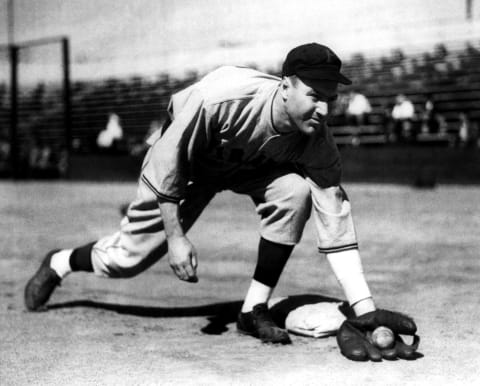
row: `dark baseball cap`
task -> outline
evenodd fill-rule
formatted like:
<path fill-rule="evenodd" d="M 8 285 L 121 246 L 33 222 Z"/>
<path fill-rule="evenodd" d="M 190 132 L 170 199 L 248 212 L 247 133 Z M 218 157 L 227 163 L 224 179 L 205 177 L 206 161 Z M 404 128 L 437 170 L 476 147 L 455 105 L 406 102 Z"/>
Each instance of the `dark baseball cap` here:
<path fill-rule="evenodd" d="M 294 48 L 288 53 L 283 64 L 282 73 L 283 76 L 290 76 L 295 75 L 304 80 L 333 80 L 346 85 L 352 84 L 352 81 L 342 74 L 340 72 L 342 62 L 339 58 L 329 47 L 315 43 L 308 43 Z"/>

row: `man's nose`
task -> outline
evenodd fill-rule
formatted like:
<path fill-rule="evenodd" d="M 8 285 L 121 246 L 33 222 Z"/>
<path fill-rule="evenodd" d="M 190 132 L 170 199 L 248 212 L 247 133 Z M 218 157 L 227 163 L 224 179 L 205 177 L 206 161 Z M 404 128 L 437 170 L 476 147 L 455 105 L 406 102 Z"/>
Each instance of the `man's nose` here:
<path fill-rule="evenodd" d="M 328 103 L 322 101 L 318 101 L 316 105 L 316 109 L 315 110 L 316 114 L 322 116 L 326 116 L 328 113 Z"/>

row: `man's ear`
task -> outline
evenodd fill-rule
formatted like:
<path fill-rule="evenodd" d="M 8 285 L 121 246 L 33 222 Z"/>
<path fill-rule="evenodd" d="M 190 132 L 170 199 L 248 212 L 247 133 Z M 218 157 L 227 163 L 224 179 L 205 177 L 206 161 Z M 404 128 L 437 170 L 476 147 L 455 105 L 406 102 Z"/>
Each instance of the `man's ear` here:
<path fill-rule="evenodd" d="M 288 95 L 290 90 L 293 86 L 292 81 L 290 77 L 284 76 L 281 81 L 280 88 L 280 93 L 282 97 L 282 98 L 285 102 L 288 98 Z"/>

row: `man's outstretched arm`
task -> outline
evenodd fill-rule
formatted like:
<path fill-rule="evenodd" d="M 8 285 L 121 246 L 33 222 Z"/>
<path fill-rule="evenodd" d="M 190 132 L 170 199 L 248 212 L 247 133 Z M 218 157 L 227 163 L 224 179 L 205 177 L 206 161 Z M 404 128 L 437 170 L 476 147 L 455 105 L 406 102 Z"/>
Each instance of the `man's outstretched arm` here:
<path fill-rule="evenodd" d="M 179 216 L 179 204 L 174 202 L 159 200 L 159 205 L 164 225 L 168 246 L 169 263 L 172 269 L 179 279 L 190 282 L 197 282 L 196 270 L 197 266 L 197 254 L 193 245 L 184 233 Z"/>

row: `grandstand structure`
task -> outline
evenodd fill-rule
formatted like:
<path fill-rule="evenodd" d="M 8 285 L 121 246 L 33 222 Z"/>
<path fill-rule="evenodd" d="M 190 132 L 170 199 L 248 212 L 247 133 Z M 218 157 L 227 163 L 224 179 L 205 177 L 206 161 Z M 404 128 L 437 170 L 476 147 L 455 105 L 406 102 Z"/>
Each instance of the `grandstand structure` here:
<path fill-rule="evenodd" d="M 459 114 L 463 113 L 474 127 L 479 125 L 480 117 L 480 48 L 472 42 L 459 49 L 449 51 L 441 43 L 429 51 L 414 55 L 406 55 L 400 49 L 392 51 L 392 55 L 372 58 L 357 54 L 344 62 L 344 72 L 354 80 L 354 88 L 368 97 L 373 109 L 369 123 L 358 130 L 346 124 L 342 106 L 336 106 L 330 124 L 340 145 L 379 145 L 388 146 L 389 138 L 388 132 L 389 118 L 387 112 L 391 109 L 395 96 L 401 93 L 406 95 L 413 101 L 418 118 L 422 112 L 427 93 L 434 98 L 438 113 L 442 115 L 446 126 L 437 133 L 419 133 L 415 140 L 419 143 L 433 143 L 438 145 L 453 146 L 457 142 L 459 126 Z M 68 124 L 65 124 L 64 86 L 61 81 L 45 83 L 40 80 L 20 90 L 18 103 L 21 107 L 18 138 L 22 139 L 20 157 L 29 157 L 29 136 L 46 145 L 51 144 L 54 153 L 70 150 L 75 153 L 91 154 L 97 152 L 96 141 L 99 132 L 105 128 L 109 114 L 114 113 L 120 117 L 124 135 L 121 145 L 116 150 L 127 155 L 132 148 L 143 141 L 153 121 L 160 121 L 165 117 L 168 101 L 171 94 L 198 80 L 199 74 L 192 72 L 180 79 L 164 74 L 153 77 L 131 77 L 107 79 L 102 81 L 77 81 L 72 83 L 69 89 L 69 108 L 71 112 Z M 11 114 L 10 84 L 2 82 L 0 87 L 0 146 L 5 158 Z M 272 73 L 278 74 L 281 69 L 272 69 Z M 351 88 L 345 87 L 342 92 L 347 93 Z M 2 162 L 0 168 L 5 168 L 7 164 Z"/>
<path fill-rule="evenodd" d="M 438 44 L 429 52 L 425 52 L 415 55 L 404 55 L 400 49 L 392 51 L 392 56 L 366 60 L 361 55 L 346 63 L 344 71 L 354 79 L 355 88 L 367 96 L 373 109 L 370 119 L 370 125 L 363 127 L 361 142 L 366 144 L 388 142 L 388 120 L 396 95 L 404 94 L 414 103 L 416 115 L 413 123 L 419 126 L 427 97 L 434 100 L 436 111 L 444 122 L 444 126 L 434 133 L 427 132 L 421 133 L 418 127 L 415 141 L 443 143 L 447 145 L 455 145 L 458 138 L 461 113 L 467 117 L 472 127 L 477 126 L 480 120 L 480 49 L 468 42 L 464 48 L 449 52 L 443 44 Z M 340 143 L 350 143 L 352 128 L 342 127 L 335 130 Z M 471 131 L 471 142 L 477 140 L 478 132 Z"/>

